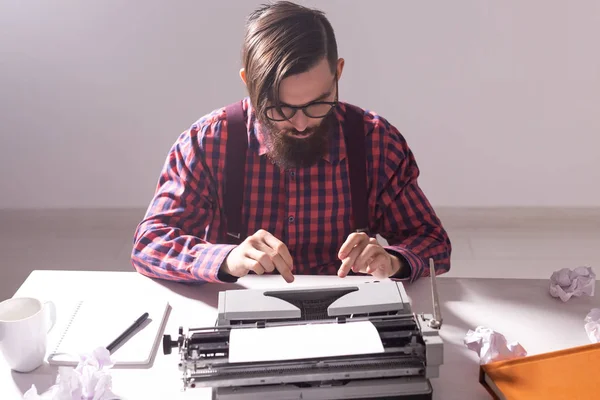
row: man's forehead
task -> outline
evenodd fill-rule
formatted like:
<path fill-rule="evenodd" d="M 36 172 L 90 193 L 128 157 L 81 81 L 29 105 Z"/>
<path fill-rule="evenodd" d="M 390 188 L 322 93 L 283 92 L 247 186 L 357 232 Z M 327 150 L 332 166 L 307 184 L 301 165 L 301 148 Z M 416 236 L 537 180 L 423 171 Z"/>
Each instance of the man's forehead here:
<path fill-rule="evenodd" d="M 280 87 L 279 97 L 281 102 L 291 105 L 303 105 L 316 100 L 324 100 L 321 98 L 325 95 L 331 94 L 333 90 L 334 76 L 331 71 L 327 62 L 323 65 L 319 64 L 306 72 L 290 76 L 282 80 Z"/>

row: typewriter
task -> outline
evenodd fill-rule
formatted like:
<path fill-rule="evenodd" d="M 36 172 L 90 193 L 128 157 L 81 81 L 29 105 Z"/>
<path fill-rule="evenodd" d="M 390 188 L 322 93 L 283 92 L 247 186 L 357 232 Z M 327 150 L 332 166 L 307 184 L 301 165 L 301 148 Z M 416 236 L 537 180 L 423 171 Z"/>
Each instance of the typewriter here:
<path fill-rule="evenodd" d="M 439 369 L 443 362 L 443 343 L 439 335 L 442 322 L 437 295 L 432 259 L 430 260 L 433 314 L 413 314 L 409 299 L 401 282 L 388 280 L 337 285 L 329 287 L 302 287 L 279 289 L 245 289 L 221 291 L 219 295 L 217 320 L 214 326 L 184 329 L 180 326 L 177 340 L 172 340 L 170 335 L 163 335 L 163 353 L 168 354 L 177 348 L 180 356 L 179 368 L 183 374 L 183 388 L 212 387 L 212 399 L 227 400 L 256 399 L 266 400 L 305 399 L 432 399 L 433 391 L 430 380 L 439 376 Z M 240 362 L 231 360 L 230 340 L 237 329 L 266 329 L 307 324 L 352 324 L 366 321 L 374 325 L 384 350 L 362 354 L 301 357 L 294 359 L 276 359 Z"/>

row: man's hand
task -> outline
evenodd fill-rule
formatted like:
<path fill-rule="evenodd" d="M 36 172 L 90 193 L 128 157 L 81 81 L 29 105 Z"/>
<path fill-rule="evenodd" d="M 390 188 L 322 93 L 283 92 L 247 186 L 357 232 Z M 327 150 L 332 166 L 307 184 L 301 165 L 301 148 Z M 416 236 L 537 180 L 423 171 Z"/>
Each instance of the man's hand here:
<path fill-rule="evenodd" d="M 241 277 L 247 275 L 249 271 L 253 271 L 260 276 L 266 272 L 273 272 L 276 268 L 283 278 L 289 283 L 294 281 L 294 277 L 291 271 L 293 263 L 292 258 L 286 245 L 270 233 L 262 229 L 248 237 L 238 246 L 231 251 L 221 266 L 222 271 L 232 276 Z"/>
<path fill-rule="evenodd" d="M 356 273 L 360 272 L 369 274 L 381 279 L 390 277 L 398 272 L 401 267 L 401 263 L 399 259 L 389 253 L 379 244 L 375 238 L 370 238 L 366 233 L 351 233 L 341 247 L 338 256 L 342 263 L 338 271 L 338 276 L 343 277 L 347 276 L 350 270 Z"/>

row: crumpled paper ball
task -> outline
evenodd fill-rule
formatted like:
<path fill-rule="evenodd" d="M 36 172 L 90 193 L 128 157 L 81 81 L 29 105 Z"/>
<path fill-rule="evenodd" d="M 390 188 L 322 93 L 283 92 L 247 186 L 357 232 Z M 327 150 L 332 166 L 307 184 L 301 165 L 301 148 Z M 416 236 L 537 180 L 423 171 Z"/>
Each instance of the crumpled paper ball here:
<path fill-rule="evenodd" d="M 112 392 L 112 379 L 108 371 L 114 364 L 110 357 L 109 351 L 105 348 L 99 347 L 90 354 L 81 354 L 80 361 L 75 368 L 69 367 L 59 367 L 56 384 L 42 394 L 38 394 L 37 388 L 33 385 L 24 395 L 24 400 L 114 400 L 120 398 Z"/>
<path fill-rule="evenodd" d="M 587 315 L 585 319 L 586 323 L 584 327 L 587 335 L 592 343 L 596 343 L 600 342 L 600 308 L 593 308 Z"/>
<path fill-rule="evenodd" d="M 550 281 L 550 287 L 549 291 L 551 296 L 560 298 L 564 302 L 568 301 L 573 296 L 579 297 L 583 295 L 594 296 L 595 285 L 596 281 L 596 276 L 591 267 L 578 267 L 573 270 L 568 268 L 564 268 L 554 272 L 551 276 Z"/>
<path fill-rule="evenodd" d="M 527 352 L 518 342 L 508 343 L 505 336 L 489 328 L 483 326 L 479 326 L 474 330 L 469 330 L 464 338 L 464 342 L 467 348 L 476 352 L 480 358 L 480 364 L 486 364 L 490 362 L 505 360 L 526 356 Z"/>

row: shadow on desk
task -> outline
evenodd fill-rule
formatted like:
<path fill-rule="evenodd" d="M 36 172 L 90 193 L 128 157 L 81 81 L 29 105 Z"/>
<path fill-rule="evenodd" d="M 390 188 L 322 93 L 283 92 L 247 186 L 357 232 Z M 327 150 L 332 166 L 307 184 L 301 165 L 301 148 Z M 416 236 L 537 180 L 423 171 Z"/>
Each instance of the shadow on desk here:
<path fill-rule="evenodd" d="M 23 395 L 27 391 L 35 384 L 38 394 L 42 394 L 55 384 L 58 372 L 58 366 L 52 366 L 46 362 L 41 366 L 32 372 L 26 373 L 22 373 L 11 371 L 13 380 Z"/>
<path fill-rule="evenodd" d="M 199 301 L 204 303 L 216 309 L 218 306 L 218 292 L 226 290 L 245 289 L 246 287 L 237 283 L 221 283 L 217 284 L 201 283 L 192 283 L 168 281 L 157 279 L 153 279 L 154 282 L 163 286 L 167 289 L 183 297 Z"/>

